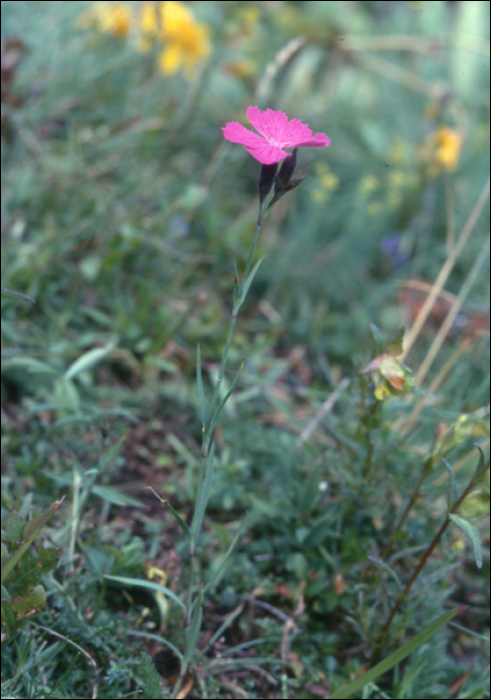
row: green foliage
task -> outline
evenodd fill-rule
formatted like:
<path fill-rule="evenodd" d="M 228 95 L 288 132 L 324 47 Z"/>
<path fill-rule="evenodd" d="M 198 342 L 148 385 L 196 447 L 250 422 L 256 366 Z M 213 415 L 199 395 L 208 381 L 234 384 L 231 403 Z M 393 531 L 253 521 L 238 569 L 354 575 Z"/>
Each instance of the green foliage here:
<path fill-rule="evenodd" d="M 459 610 L 455 609 L 447 613 L 439 619 L 435 621 L 413 639 L 408 642 L 382 662 L 374 667 L 368 672 L 348 685 L 336 690 L 336 695 L 340 700 L 352 697 L 355 693 L 364 688 L 375 680 L 381 675 L 394 667 L 407 656 L 431 639 L 441 627 L 458 614 Z"/>
<path fill-rule="evenodd" d="M 143 652 L 140 657 L 140 661 L 138 673 L 139 677 L 143 680 L 143 687 L 138 695 L 145 700 L 150 700 L 164 698 L 168 698 L 167 694 L 162 693 L 160 682 L 160 677 L 154 665 L 150 656 Z"/>
<path fill-rule="evenodd" d="M 2 603 L 1 610 L 2 632 L 2 643 L 12 637 L 32 617 L 40 614 L 46 606 L 46 592 L 41 582 L 46 574 L 55 569 L 58 563 L 60 553 L 56 548 L 43 546 L 40 541 L 44 529 L 55 512 L 60 507 L 60 502 L 56 502 L 46 513 L 34 515 L 27 522 L 18 512 L 11 512 L 4 525 L 4 536 L 2 536 Z"/>
<path fill-rule="evenodd" d="M 2 2 L 4 41 L 2 60 L 2 323 L 2 625 L 2 695 L 22 697 L 250 697 L 331 697 L 353 681 L 365 697 L 489 698 L 489 559 L 486 530 L 489 507 L 489 274 L 482 271 L 488 258 L 489 46 L 489 3 L 241 3 L 187 3 L 209 30 L 212 50 L 194 75 L 158 73 L 156 53 L 140 53 L 136 33 L 120 36 L 78 23 L 92 3 Z M 330 149 L 298 149 L 297 159 L 306 179 L 284 196 L 277 180 L 276 200 L 251 251 L 257 219 L 259 165 L 242 150 L 225 145 L 220 128 L 229 120 L 242 121 L 250 104 L 283 110 L 331 136 Z M 444 272 L 445 279 L 419 332 L 412 335 L 418 314 Z M 456 605 L 468 605 L 454 622 L 438 629 Z M 48 522 L 51 504 L 64 498 L 64 504 Z M 433 344 L 452 313 L 439 348 Z M 129 3 L 136 19 L 142 3 Z M 475 443 L 483 450 L 475 469 Z"/>

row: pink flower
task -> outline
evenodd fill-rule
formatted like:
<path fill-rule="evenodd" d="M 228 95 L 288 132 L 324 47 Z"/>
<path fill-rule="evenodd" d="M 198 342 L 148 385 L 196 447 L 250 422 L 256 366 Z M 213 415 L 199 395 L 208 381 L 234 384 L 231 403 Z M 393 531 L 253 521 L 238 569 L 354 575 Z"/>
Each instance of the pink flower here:
<path fill-rule="evenodd" d="M 225 139 L 234 143 L 240 143 L 257 160 L 264 165 L 276 164 L 289 155 L 285 148 L 307 147 L 326 147 L 330 145 L 330 138 L 322 133 L 312 136 L 312 131 L 307 125 L 296 119 L 289 119 L 285 113 L 267 108 L 262 114 L 257 106 L 250 106 L 247 110 L 247 116 L 250 122 L 257 131 L 258 135 L 237 122 L 229 122 L 222 128 Z"/>

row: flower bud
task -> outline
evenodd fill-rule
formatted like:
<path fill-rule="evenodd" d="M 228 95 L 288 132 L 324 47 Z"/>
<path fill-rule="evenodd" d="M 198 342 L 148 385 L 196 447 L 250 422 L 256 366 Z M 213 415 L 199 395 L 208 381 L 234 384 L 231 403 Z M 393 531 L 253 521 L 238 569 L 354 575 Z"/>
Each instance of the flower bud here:
<path fill-rule="evenodd" d="M 297 156 L 297 149 L 295 148 L 291 154 L 286 158 L 284 160 L 278 173 L 278 179 L 282 189 L 286 190 L 289 183 L 294 172 L 296 166 Z"/>
<path fill-rule="evenodd" d="M 402 361 L 392 356 L 388 353 L 384 353 L 373 360 L 362 370 L 362 373 L 370 373 L 375 385 L 375 398 L 380 401 L 395 395 L 405 393 L 414 386 L 414 378 L 410 369 L 404 365 Z"/>
<path fill-rule="evenodd" d="M 266 198 L 273 186 L 275 179 L 276 172 L 278 164 L 274 163 L 275 164 L 264 165 L 262 166 L 260 175 L 259 184 L 259 192 L 260 204 L 262 204 Z"/>

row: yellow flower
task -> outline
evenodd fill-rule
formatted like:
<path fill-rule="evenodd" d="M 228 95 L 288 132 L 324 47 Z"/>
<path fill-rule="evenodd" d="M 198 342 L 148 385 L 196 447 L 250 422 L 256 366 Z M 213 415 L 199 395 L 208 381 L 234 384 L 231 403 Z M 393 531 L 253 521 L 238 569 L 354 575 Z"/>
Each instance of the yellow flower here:
<path fill-rule="evenodd" d="M 237 16 L 239 25 L 236 29 L 238 34 L 244 37 L 250 36 L 257 25 L 260 19 L 261 14 L 259 8 L 255 7 L 240 7 Z"/>
<path fill-rule="evenodd" d="M 362 374 L 370 373 L 372 379 L 375 386 L 374 394 L 377 401 L 383 401 L 394 395 L 403 394 L 410 390 L 414 385 L 415 381 L 411 371 L 399 358 L 403 352 L 403 339 L 404 331 L 400 331 L 396 339 L 389 344 L 386 352 L 376 357 L 362 370 Z"/>
<path fill-rule="evenodd" d="M 196 22 L 192 13 L 185 5 L 176 1 L 160 2 L 161 32 L 161 37 L 166 44 L 159 57 L 159 67 L 165 75 L 172 75 L 182 69 L 188 78 L 192 77 L 198 63 L 210 53 L 209 29 L 206 25 Z"/>
<path fill-rule="evenodd" d="M 144 2 L 140 15 L 140 28 L 144 35 L 158 36 L 160 29 L 160 25 L 155 4 L 150 2 Z"/>
<path fill-rule="evenodd" d="M 382 401 L 391 396 L 391 392 L 390 391 L 387 387 L 383 385 L 378 385 L 375 389 L 374 393 L 375 397 L 378 401 Z"/>
<path fill-rule="evenodd" d="M 209 30 L 207 26 L 196 21 L 190 9 L 180 2 L 174 1 L 165 1 L 160 3 L 144 2 L 140 17 L 140 24 L 141 36 L 138 46 L 139 50 L 144 52 L 150 50 L 152 44 L 158 41 L 164 44 L 159 56 L 158 62 L 160 70 L 166 75 L 172 75 L 182 69 L 188 78 L 192 77 L 198 63 L 210 53 Z"/>
<path fill-rule="evenodd" d="M 465 544 L 463 540 L 462 539 L 458 539 L 453 543 L 452 548 L 454 551 L 459 552 L 465 550 Z"/>
<path fill-rule="evenodd" d="M 225 68 L 226 73 L 233 76 L 246 79 L 254 76 L 257 72 L 257 66 L 255 62 L 250 59 L 244 58 L 232 62 L 226 65 Z"/>
<path fill-rule="evenodd" d="M 257 24 L 260 18 L 260 10 L 256 7 L 248 7 L 243 9 L 242 17 L 245 23 L 249 25 L 253 25 Z"/>
<path fill-rule="evenodd" d="M 458 161 L 462 144 L 462 136 L 456 131 L 448 127 L 441 127 L 436 134 L 437 140 L 437 148 L 436 152 L 437 158 L 442 167 L 448 170 L 455 170 L 458 164 Z"/>
<path fill-rule="evenodd" d="M 396 169 L 391 171 L 388 177 L 388 184 L 389 188 L 400 188 L 404 187 L 407 181 L 407 175 L 404 171 Z"/>
<path fill-rule="evenodd" d="M 335 190 L 339 188 L 340 182 L 339 178 L 334 174 L 330 172 L 326 172 L 328 173 L 323 174 L 320 179 L 322 186 L 328 190 Z"/>
<path fill-rule="evenodd" d="M 131 10 L 126 4 L 112 2 L 107 4 L 101 3 L 96 3 L 86 12 L 79 18 L 78 25 L 81 28 L 94 27 L 102 33 L 111 34 L 120 37 L 126 37 L 129 33 L 131 28 L 132 18 Z"/>
<path fill-rule="evenodd" d="M 435 132 L 428 137 L 423 152 L 423 157 L 427 161 L 429 173 L 434 176 L 438 174 L 443 170 L 454 171 L 457 167 L 462 145 L 462 137 L 460 133 L 451 127 L 442 126 Z"/>
<path fill-rule="evenodd" d="M 378 189 L 380 185 L 380 181 L 376 177 L 372 175 L 368 175 L 363 178 L 360 182 L 358 187 L 361 194 L 368 194 Z"/>

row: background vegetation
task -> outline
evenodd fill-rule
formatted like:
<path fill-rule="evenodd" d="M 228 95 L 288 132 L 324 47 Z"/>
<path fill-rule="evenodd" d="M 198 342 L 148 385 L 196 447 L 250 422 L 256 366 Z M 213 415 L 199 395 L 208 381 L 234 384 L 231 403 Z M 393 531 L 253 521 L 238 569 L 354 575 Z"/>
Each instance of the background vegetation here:
<path fill-rule="evenodd" d="M 466 610 L 408 658 L 356 695 L 367 698 L 489 698 L 489 560 L 487 508 L 469 506 L 446 528 L 388 627 L 389 616 L 452 506 L 467 487 L 480 459 L 476 444 L 487 454 L 489 399 L 489 2 L 190 2 L 172 30 L 141 24 L 150 3 L 107 3 L 103 12 L 87 2 L 15 2 L 2 2 L 2 286 L 35 299 L 35 305 L 6 293 L 2 300 L 2 556 L 21 553 L 2 590 L 2 686 L 5 697 L 178 697 L 333 698 L 340 687 L 406 642 L 451 607 L 466 605 Z M 267 254 L 241 311 L 226 378 L 229 383 L 245 356 L 245 366 L 217 430 L 215 476 L 197 556 L 199 577 L 207 584 L 202 627 L 190 671 L 175 690 L 183 641 L 181 601 L 187 591 L 187 547 L 177 522 L 149 486 L 189 522 L 192 516 L 201 447 L 200 399 L 196 383 L 196 347 L 200 342 L 205 393 L 210 396 L 217 375 L 232 305 L 234 262 L 243 271 L 257 218 L 259 165 L 240 147 L 225 143 L 220 129 L 228 120 L 244 122 L 250 104 L 282 110 L 332 137 L 329 149 L 299 150 L 299 166 L 307 168 L 306 181 L 274 207 L 261 235 L 258 254 Z M 405 362 L 415 374 L 416 387 L 403 393 L 378 371 L 361 374 L 368 363 L 385 352 L 402 327 L 407 328 Z M 485 455 L 473 501 L 489 495 Z M 425 324 L 416 319 L 431 289 Z M 376 384 L 388 387 L 381 402 L 373 397 Z M 132 580 L 129 586 L 103 575 Z M 234 551 L 225 556 L 242 526 Z M 134 582 L 157 583 L 157 591 Z"/>

